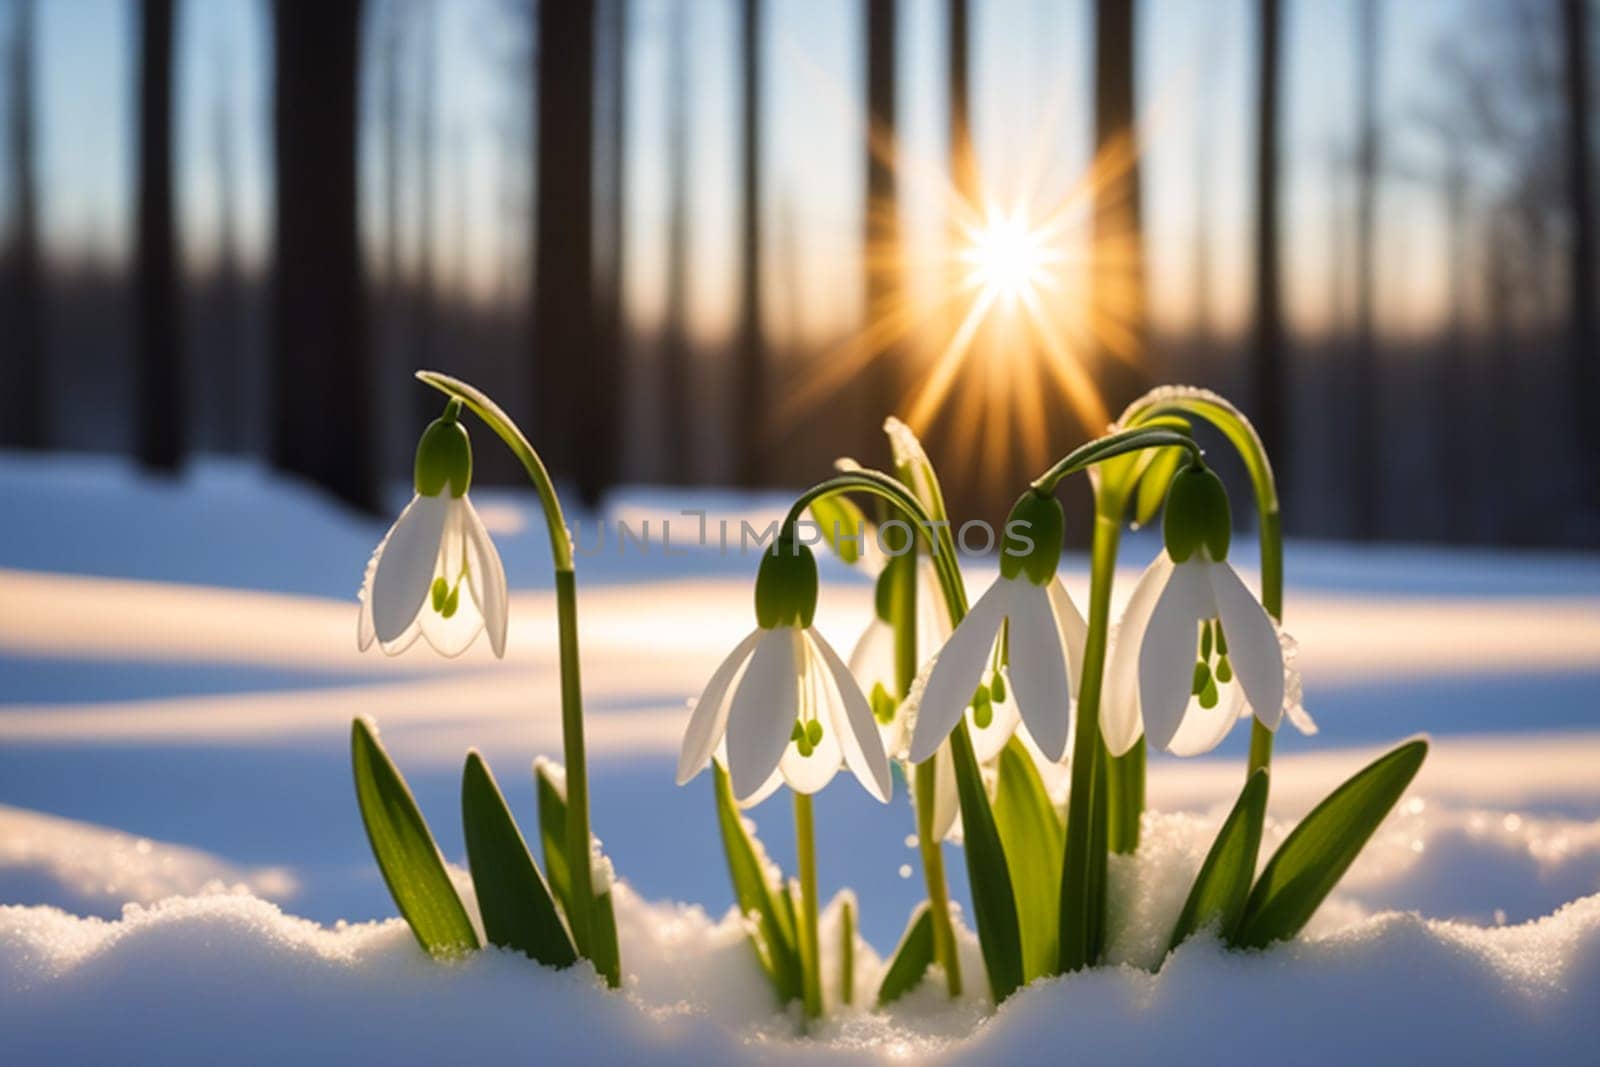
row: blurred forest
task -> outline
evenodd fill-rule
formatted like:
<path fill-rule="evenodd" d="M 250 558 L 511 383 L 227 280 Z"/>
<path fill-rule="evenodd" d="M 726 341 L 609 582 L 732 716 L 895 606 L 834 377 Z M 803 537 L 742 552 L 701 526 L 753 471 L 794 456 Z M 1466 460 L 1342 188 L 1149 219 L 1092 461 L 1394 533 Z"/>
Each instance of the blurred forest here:
<path fill-rule="evenodd" d="M 592 505 L 618 484 L 785 486 L 817 480 L 842 453 L 883 464 L 882 416 L 911 417 L 949 480 L 954 512 L 998 518 L 1023 483 L 1150 385 L 1169 380 L 1217 387 L 1252 415 L 1277 463 L 1290 533 L 1322 538 L 1600 546 L 1600 344 L 1596 326 L 1594 5 L 1585 0 L 1071 0 L 832 0 L 828 19 L 783 0 L 473 0 L 469 43 L 446 46 L 440 26 L 469 0 L 241 0 L 229 31 L 183 37 L 205 0 L 121 0 L 128 76 L 113 87 L 129 129 L 121 238 L 53 242 L 47 231 L 58 174 L 40 163 L 48 64 L 69 62 L 77 42 L 40 31 L 75 0 L 0 0 L 0 347 L 0 448 L 127 452 L 154 477 L 175 475 L 199 452 L 255 456 L 366 511 L 407 475 L 416 432 L 441 406 L 409 371 L 436 367 L 480 384 L 521 420 L 557 475 Z M 1026 296 L 1046 303 L 1033 329 L 968 313 L 979 293 L 961 283 L 962 251 L 997 182 L 985 147 L 1014 132 L 983 93 L 1011 73 L 984 57 L 1014 43 L 1069 79 L 1062 120 L 1014 118 L 1030 142 L 1082 140 L 1081 161 L 1044 199 L 1072 208 L 1072 268 Z M 489 164 L 441 104 L 469 67 L 507 103 L 483 118 Z M 1199 59 L 1170 92 L 1148 56 L 1169 15 L 1193 27 Z M 826 32 L 848 58 L 849 77 L 796 91 L 779 68 L 806 65 L 811 34 Z M 1313 63 L 1320 92 L 1339 95 L 1332 135 L 1306 136 L 1296 116 L 1311 106 L 1296 66 Z M 246 53 L 260 56 L 259 109 L 236 99 L 232 72 Z M 1309 50 L 1294 26 L 1333 17 L 1350 36 Z M 808 93 L 846 103 L 799 127 L 785 118 Z M 1225 5 L 1245 29 L 1230 52 L 1205 27 Z M 204 96 L 184 82 L 183 41 L 210 71 Z M 247 251 L 250 189 L 263 199 L 261 254 Z M 479 480 L 511 477 L 500 450 L 482 447 Z M 1425 4 L 1439 9 L 1425 33 L 1390 31 Z M 854 210 L 814 202 L 837 181 L 852 188 Z M 1442 251 L 1429 259 L 1410 237 L 1424 216 Z M 90 144 L 71 157 L 82 168 L 122 166 Z M 1225 143 L 1241 144 L 1237 181 L 1214 162 Z M 1284 176 L 1314 176 L 1317 210 Z M 710 289 L 725 294 L 725 315 L 700 311 Z M 819 127 L 845 147 L 813 145 Z M 208 181 L 183 176 L 199 157 Z"/>

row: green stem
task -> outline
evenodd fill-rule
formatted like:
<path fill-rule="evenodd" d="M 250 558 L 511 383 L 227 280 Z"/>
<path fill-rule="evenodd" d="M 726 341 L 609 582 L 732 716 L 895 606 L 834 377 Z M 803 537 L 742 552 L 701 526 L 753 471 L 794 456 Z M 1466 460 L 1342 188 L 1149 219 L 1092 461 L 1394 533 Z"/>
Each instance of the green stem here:
<path fill-rule="evenodd" d="M 1100 936 L 1092 927 L 1096 915 L 1103 915 L 1104 882 L 1095 872 L 1103 869 L 1103 855 L 1097 864 L 1095 841 L 1105 841 L 1105 810 L 1094 800 L 1105 791 L 1095 781 L 1102 764 L 1099 712 L 1109 628 L 1110 602 L 1121 522 L 1122 498 L 1102 492 L 1098 498 L 1092 544 L 1090 601 L 1087 639 L 1074 733 L 1062 881 L 1059 973 L 1067 973 L 1091 965 Z"/>
<path fill-rule="evenodd" d="M 620 959 L 614 942 L 598 952 L 595 945 L 594 898 L 591 863 L 591 839 L 577 619 L 576 582 L 572 546 L 561 505 L 544 463 L 515 423 L 493 400 L 469 384 L 436 372 L 420 371 L 418 379 L 466 405 L 496 433 L 520 461 L 538 497 L 546 523 L 554 567 L 557 600 L 564 756 L 566 776 L 566 847 L 570 883 L 568 920 L 578 952 L 586 958 L 614 961 Z M 620 962 L 615 968 L 608 966 L 606 978 L 611 987 L 620 985 Z"/>
<path fill-rule="evenodd" d="M 935 756 L 916 765 L 913 774 L 913 797 L 919 856 L 923 871 L 934 943 L 934 957 L 944 972 L 949 995 L 954 999 L 962 993 L 962 978 L 950 914 L 948 890 L 941 843 L 933 829 L 937 777 Z M 890 605 L 895 644 L 895 688 L 897 699 L 904 701 L 914 681 L 919 657 L 917 643 L 919 602 L 918 559 L 923 538 L 913 539 L 910 553 L 890 560 L 892 591 Z"/>
<path fill-rule="evenodd" d="M 822 1014 L 816 862 L 815 857 L 813 801 L 809 794 L 794 792 L 793 799 L 801 901 L 801 926 L 799 937 L 802 960 L 804 1009 L 809 1020 L 819 1018 Z"/>

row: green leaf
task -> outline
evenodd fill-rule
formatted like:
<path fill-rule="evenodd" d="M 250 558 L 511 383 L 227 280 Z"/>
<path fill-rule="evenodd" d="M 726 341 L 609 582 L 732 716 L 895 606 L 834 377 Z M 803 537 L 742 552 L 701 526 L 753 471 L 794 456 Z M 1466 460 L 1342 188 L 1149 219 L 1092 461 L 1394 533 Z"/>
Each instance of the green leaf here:
<path fill-rule="evenodd" d="M 1183 448 L 1170 447 L 1157 450 L 1139 480 L 1135 504 L 1135 523 L 1140 526 L 1148 525 L 1160 509 L 1165 499 L 1168 487 L 1179 464 L 1188 454 Z"/>
<path fill-rule="evenodd" d="M 1296 935 L 1317 910 L 1409 785 L 1426 757 L 1428 741 L 1417 739 L 1402 744 L 1350 778 L 1307 815 L 1277 850 L 1258 880 L 1250 896 L 1238 930 L 1232 941 L 1235 946 L 1258 948 Z"/>
<path fill-rule="evenodd" d="M 964 852 L 976 923 L 992 998 L 997 1005 L 1023 984 L 1024 966 L 1018 912 L 1004 847 L 983 784 L 966 726 L 962 721 L 950 737 L 965 839 Z"/>
<path fill-rule="evenodd" d="M 842 493 L 822 497 L 813 502 L 810 509 L 812 518 L 817 524 L 824 539 L 836 555 L 848 565 L 860 561 L 865 537 L 870 533 L 871 525 L 858 505 Z"/>
<path fill-rule="evenodd" d="M 1017 908 L 1022 945 L 1024 982 L 1044 975 L 1052 971 L 1058 955 L 1059 905 L 1061 865 L 1060 858 L 1064 845 L 1064 829 L 1033 762 L 1019 739 L 1013 737 L 1000 754 L 993 815 L 1008 862 Z"/>
<path fill-rule="evenodd" d="M 1222 825 L 1193 884 L 1169 942 L 1168 952 L 1175 949 L 1198 929 L 1216 919 L 1220 935 L 1225 939 L 1232 938 L 1243 913 L 1255 872 L 1268 796 L 1269 776 L 1263 767 L 1250 776 L 1233 808 Z"/>
<path fill-rule="evenodd" d="M 401 774 L 388 757 L 368 720 L 357 718 L 352 725 L 352 764 L 357 798 L 369 843 L 397 907 L 424 950 L 437 957 L 455 955 L 481 947 L 478 937 L 450 879 L 437 846 Z"/>
<path fill-rule="evenodd" d="M 855 941 L 856 933 L 855 900 L 847 894 L 841 902 L 840 931 L 840 1002 L 845 1005 L 853 1004 L 855 976 Z"/>
<path fill-rule="evenodd" d="M 780 1003 L 786 1003 L 800 996 L 802 991 L 801 965 L 794 918 L 782 890 L 772 885 L 755 842 L 751 839 L 733 796 L 730 778 L 721 764 L 713 762 L 714 786 L 720 831 L 738 906 L 742 914 L 756 917 L 751 939 L 759 960 L 772 982 Z"/>
<path fill-rule="evenodd" d="M 468 752 L 462 778 L 462 816 L 469 863 L 488 942 L 498 946 L 517 950 L 548 966 L 569 967 L 577 958 L 577 952 L 545 880 L 534 861 L 490 769 L 474 749 Z"/>
<path fill-rule="evenodd" d="M 569 914 L 570 878 L 565 842 L 567 817 L 564 784 L 556 780 L 549 764 L 541 762 L 535 766 L 542 851 L 551 891 L 564 914 Z M 591 962 L 612 988 L 620 988 L 620 959 L 612 894 L 609 890 L 596 896 L 592 919 L 594 926 L 594 942 Z"/>
<path fill-rule="evenodd" d="M 535 764 L 541 846 L 549 884 L 555 897 L 565 912 L 570 910 L 570 881 L 565 843 L 567 817 L 564 787 L 552 775 L 550 767 L 542 761 Z"/>
<path fill-rule="evenodd" d="M 918 986 L 934 960 L 934 943 L 933 916 L 928 902 L 922 901 L 914 909 L 882 980 L 877 995 L 877 1005 L 881 1008 L 900 998 Z"/>

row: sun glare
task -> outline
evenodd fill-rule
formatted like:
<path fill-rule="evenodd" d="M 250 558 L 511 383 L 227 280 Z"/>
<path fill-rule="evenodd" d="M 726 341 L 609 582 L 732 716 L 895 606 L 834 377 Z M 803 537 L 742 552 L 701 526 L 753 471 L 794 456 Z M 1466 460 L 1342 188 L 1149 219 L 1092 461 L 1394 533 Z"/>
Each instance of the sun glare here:
<path fill-rule="evenodd" d="M 991 298 L 997 298 L 1011 303 L 1032 298 L 1038 289 L 1048 286 L 1051 278 L 1050 267 L 1059 256 L 1049 249 L 1040 232 L 1030 226 L 1024 214 L 1019 210 L 1011 214 L 991 213 L 983 223 L 971 230 L 966 248 L 959 253 L 961 261 L 970 268 L 966 282 Z"/>

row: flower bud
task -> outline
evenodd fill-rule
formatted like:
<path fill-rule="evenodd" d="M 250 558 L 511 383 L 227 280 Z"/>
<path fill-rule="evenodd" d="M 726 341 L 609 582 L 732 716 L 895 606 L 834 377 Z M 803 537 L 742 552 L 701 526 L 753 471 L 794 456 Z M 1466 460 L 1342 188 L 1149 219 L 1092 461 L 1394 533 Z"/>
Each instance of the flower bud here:
<path fill-rule="evenodd" d="M 1207 467 L 1191 461 L 1173 476 L 1166 498 L 1163 526 L 1165 546 L 1173 562 L 1184 562 L 1203 546 L 1210 561 L 1220 562 L 1226 559 L 1231 537 L 1231 514 L 1227 493 L 1220 479 Z"/>
<path fill-rule="evenodd" d="M 1052 495 L 1029 489 L 1017 500 L 1006 521 L 1007 544 L 1002 550 L 1000 564 L 1001 577 L 1013 579 L 1023 572 L 1034 585 L 1044 586 L 1055 575 L 1062 554 L 1064 539 L 1064 513 L 1059 501 Z M 1032 548 L 1014 550 L 1009 544 L 1014 528 L 1032 542 Z"/>
<path fill-rule="evenodd" d="M 812 625 L 818 597 L 818 573 L 815 557 L 809 547 L 796 541 L 791 533 L 779 537 L 762 558 L 756 583 L 755 598 L 757 621 L 762 628 L 769 629 L 785 625 L 807 628 Z"/>
<path fill-rule="evenodd" d="M 438 496 L 448 484 L 452 498 L 466 495 L 471 482 L 472 456 L 469 436 L 456 417 L 460 407 L 459 401 L 452 400 L 445 413 L 426 428 L 419 441 L 414 463 L 414 483 L 416 492 L 424 496 Z"/>

